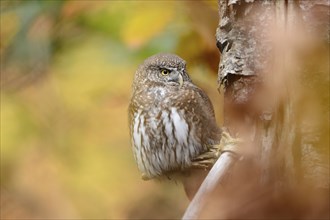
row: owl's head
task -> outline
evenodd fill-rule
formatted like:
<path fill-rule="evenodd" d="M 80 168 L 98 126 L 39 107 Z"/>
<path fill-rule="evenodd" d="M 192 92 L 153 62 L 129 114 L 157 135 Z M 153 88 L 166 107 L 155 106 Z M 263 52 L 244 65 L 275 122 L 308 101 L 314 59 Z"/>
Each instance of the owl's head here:
<path fill-rule="evenodd" d="M 135 78 L 134 80 L 135 84 L 138 83 L 146 84 L 147 83 L 154 83 L 159 84 L 163 86 L 181 86 L 185 82 L 192 82 L 188 75 L 186 69 L 186 63 L 183 59 L 178 56 L 174 54 L 163 53 L 159 53 L 148 58 L 141 64 L 135 74 Z"/>

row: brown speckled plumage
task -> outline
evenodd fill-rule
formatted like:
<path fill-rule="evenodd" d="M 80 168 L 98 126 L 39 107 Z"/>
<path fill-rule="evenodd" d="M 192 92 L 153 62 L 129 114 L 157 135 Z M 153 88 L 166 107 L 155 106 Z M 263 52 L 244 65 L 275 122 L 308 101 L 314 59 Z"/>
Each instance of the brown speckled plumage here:
<path fill-rule="evenodd" d="M 216 124 L 212 105 L 206 94 L 199 88 L 193 84 L 186 71 L 186 66 L 185 61 L 176 55 L 172 54 L 157 54 L 148 58 L 139 67 L 135 74 L 132 97 L 129 107 L 129 117 L 131 140 L 133 147 L 134 155 L 138 165 L 139 170 L 148 178 L 155 178 L 163 176 L 173 172 L 180 172 L 186 170 L 191 166 L 192 160 L 209 149 L 211 145 L 218 143 L 220 136 L 220 130 Z M 164 69 L 168 70 L 168 74 L 164 75 L 161 73 Z"/>

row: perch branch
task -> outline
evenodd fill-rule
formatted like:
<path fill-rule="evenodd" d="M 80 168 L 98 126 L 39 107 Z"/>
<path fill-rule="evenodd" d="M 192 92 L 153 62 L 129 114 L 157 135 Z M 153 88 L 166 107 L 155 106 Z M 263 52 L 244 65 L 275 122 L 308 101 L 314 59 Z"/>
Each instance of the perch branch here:
<path fill-rule="evenodd" d="M 229 170 L 233 165 L 237 158 L 236 154 L 230 151 L 224 151 L 221 155 L 216 162 L 201 185 L 195 196 L 186 210 L 182 219 L 186 220 L 191 219 L 198 219 L 207 202 L 207 198 L 212 194 L 217 186 L 222 182 Z"/>

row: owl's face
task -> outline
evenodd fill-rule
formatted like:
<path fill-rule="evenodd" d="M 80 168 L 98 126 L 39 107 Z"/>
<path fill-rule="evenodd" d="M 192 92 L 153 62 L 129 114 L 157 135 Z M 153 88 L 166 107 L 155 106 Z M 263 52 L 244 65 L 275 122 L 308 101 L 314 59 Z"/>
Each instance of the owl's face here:
<path fill-rule="evenodd" d="M 166 87 L 170 86 L 175 86 L 180 88 L 184 82 L 191 82 L 191 81 L 186 71 L 186 66 L 185 61 L 176 55 L 172 54 L 166 54 L 160 53 L 162 54 L 157 54 L 145 60 L 143 64 L 139 67 L 136 73 L 134 83 L 136 87 L 136 84 L 152 84 Z"/>
<path fill-rule="evenodd" d="M 149 66 L 147 70 L 146 69 L 147 75 L 147 77 L 150 81 L 155 82 L 161 83 L 165 85 L 176 86 L 177 86 L 181 87 L 183 83 L 183 76 L 184 70 L 177 67 L 165 66 L 160 66 L 156 65 L 154 66 Z"/>

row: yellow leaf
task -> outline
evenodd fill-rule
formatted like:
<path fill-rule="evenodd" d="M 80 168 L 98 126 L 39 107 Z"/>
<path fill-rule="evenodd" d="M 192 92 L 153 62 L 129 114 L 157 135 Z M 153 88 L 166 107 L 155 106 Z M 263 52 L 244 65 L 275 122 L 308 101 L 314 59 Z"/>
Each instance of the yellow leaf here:
<path fill-rule="evenodd" d="M 124 42 L 127 46 L 135 48 L 141 46 L 162 32 L 170 21 L 174 18 L 174 2 L 169 1 L 165 2 L 148 2 L 141 2 L 137 5 L 136 9 L 129 17 L 124 24 L 121 34 L 122 38 Z"/>

